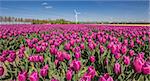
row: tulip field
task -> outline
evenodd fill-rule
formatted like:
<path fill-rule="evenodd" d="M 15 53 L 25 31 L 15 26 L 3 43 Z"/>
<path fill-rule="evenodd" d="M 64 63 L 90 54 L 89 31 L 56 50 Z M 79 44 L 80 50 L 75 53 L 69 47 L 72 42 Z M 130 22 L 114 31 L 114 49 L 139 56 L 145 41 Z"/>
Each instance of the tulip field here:
<path fill-rule="evenodd" d="M 41 24 L 31 25 L 21 24 L 19 25 L 0 25 L 0 81 L 150 81 L 150 26 L 122 26 L 106 25 L 88 24 L 90 25 L 84 24 L 71 24 L 67 25 L 57 24 L 53 25 L 49 24 Z"/>

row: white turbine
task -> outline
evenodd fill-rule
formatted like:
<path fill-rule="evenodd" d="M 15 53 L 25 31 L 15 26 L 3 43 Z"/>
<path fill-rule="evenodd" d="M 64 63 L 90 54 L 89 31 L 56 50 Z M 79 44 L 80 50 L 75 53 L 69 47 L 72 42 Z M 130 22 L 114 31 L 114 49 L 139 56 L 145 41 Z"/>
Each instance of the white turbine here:
<path fill-rule="evenodd" d="M 78 12 L 75 10 L 74 10 L 76 22 L 77 25 L 78 21 L 78 14 L 80 14 L 80 12 Z"/>

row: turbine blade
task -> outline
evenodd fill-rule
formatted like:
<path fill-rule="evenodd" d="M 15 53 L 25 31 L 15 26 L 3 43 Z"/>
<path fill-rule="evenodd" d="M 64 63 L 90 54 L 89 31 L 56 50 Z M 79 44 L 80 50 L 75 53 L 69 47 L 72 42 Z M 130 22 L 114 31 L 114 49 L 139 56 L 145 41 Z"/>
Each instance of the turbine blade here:
<path fill-rule="evenodd" d="M 74 12 L 77 13 L 77 12 L 74 8 Z"/>
<path fill-rule="evenodd" d="M 82 14 L 79 12 L 77 12 L 77 14 Z"/>

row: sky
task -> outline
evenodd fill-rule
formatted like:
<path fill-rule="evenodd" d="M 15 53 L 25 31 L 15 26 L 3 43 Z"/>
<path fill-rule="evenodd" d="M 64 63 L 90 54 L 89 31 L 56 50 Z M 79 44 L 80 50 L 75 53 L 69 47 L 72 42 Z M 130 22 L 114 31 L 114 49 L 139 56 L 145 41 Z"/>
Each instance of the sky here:
<path fill-rule="evenodd" d="M 135 1 L 123 0 L 118 1 L 120 0 L 113 1 L 115 0 L 97 1 L 98 0 L 93 1 L 89 0 L 90 1 L 81 0 L 83 1 L 73 1 L 75 0 L 69 1 L 58 0 L 56 1 L 52 1 L 44 0 L 46 1 L 34 0 L 30 1 L 28 0 L 24 1 L 18 0 L 0 0 L 0 16 L 9 16 L 26 18 L 43 19 L 59 19 L 61 18 L 72 21 L 75 21 L 75 15 L 74 10 L 81 13 L 78 16 L 78 21 L 110 21 L 108 22 L 117 21 L 150 21 L 150 10 L 149 6 L 150 2 L 147 0 L 139 0 Z"/>

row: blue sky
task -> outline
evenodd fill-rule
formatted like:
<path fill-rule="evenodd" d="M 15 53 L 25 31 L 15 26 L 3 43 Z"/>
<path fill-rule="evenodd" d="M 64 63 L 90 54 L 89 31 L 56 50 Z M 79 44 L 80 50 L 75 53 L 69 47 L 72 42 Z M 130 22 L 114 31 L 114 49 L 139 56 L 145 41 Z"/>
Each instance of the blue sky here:
<path fill-rule="evenodd" d="M 0 1 L 0 16 L 10 16 L 27 18 L 44 19 L 48 19 L 48 18 L 52 19 L 65 18 L 63 19 L 74 21 L 75 19 L 75 15 L 73 10 L 75 9 L 79 12 L 82 13 L 78 15 L 78 20 L 81 21 L 148 21 L 150 13 L 149 12 L 149 4 L 148 0 L 136 1 L 109 1 L 111 0 L 103 1 L 34 1 L 15 1 L 9 0 L 7 1 Z"/>

